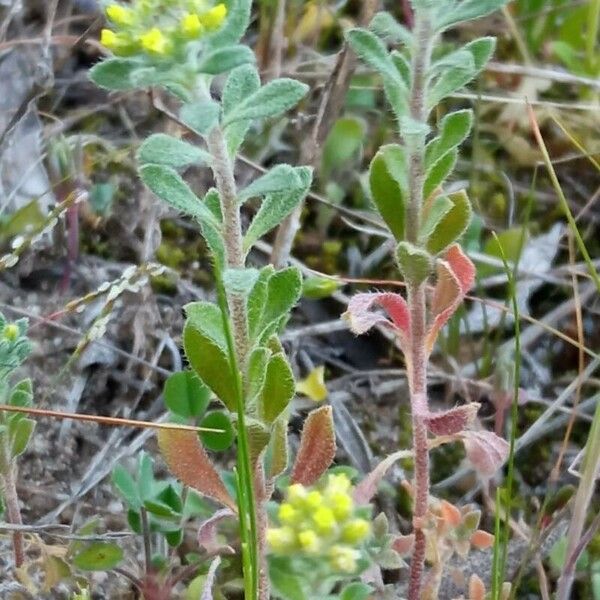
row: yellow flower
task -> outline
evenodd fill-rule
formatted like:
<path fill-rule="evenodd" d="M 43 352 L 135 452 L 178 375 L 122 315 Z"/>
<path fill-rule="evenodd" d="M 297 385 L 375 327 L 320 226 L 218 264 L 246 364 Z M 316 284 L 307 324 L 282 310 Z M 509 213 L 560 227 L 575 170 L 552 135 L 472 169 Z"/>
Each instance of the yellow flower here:
<path fill-rule="evenodd" d="M 309 492 L 304 500 L 304 506 L 310 510 L 314 510 L 321 506 L 322 502 L 322 496 L 320 492 L 316 490 L 312 490 L 314 491 Z"/>
<path fill-rule="evenodd" d="M 319 532 L 324 535 L 328 535 L 334 530 L 336 523 L 332 509 L 322 506 L 315 512 L 312 518 Z"/>
<path fill-rule="evenodd" d="M 309 553 L 313 554 L 318 552 L 321 546 L 320 541 L 318 537 L 314 531 L 306 530 L 302 531 L 298 534 L 298 540 L 303 550 Z"/>
<path fill-rule="evenodd" d="M 133 11 L 130 9 L 117 4 L 110 4 L 106 9 L 106 13 L 109 19 L 114 23 L 118 25 L 128 25 L 132 24 L 133 20 Z"/>
<path fill-rule="evenodd" d="M 16 341 L 19 336 L 19 328 L 16 324 L 12 323 L 6 325 L 4 329 L 3 334 L 4 338 L 8 341 Z"/>
<path fill-rule="evenodd" d="M 280 528 L 270 528 L 267 532 L 267 541 L 268 543 L 274 551 L 282 552 L 286 552 L 293 548 L 295 541 L 295 536 L 293 530 L 289 527 L 282 527 Z"/>
<path fill-rule="evenodd" d="M 117 35 L 112 30 L 108 29 L 102 29 L 100 41 L 102 45 L 109 49 L 113 49 L 118 46 L 119 42 Z"/>
<path fill-rule="evenodd" d="M 289 486 L 287 495 L 289 501 L 292 505 L 297 506 L 305 499 L 307 495 L 307 491 L 305 487 L 301 484 L 293 484 Z"/>
<path fill-rule="evenodd" d="M 343 521 L 349 517 L 353 510 L 353 500 L 347 493 L 337 492 L 330 496 L 330 501 L 335 518 L 339 521 Z"/>
<path fill-rule="evenodd" d="M 279 507 L 278 514 L 279 519 L 282 523 L 291 525 L 297 523 L 299 519 L 299 514 L 297 510 L 289 503 L 284 503 Z"/>
<path fill-rule="evenodd" d="M 201 23 L 208 29 L 216 29 L 220 27 L 223 23 L 227 14 L 227 9 L 224 3 L 220 3 L 211 9 L 200 16 Z"/>
<path fill-rule="evenodd" d="M 342 493 L 347 493 L 350 489 L 351 485 L 351 481 L 345 474 L 341 473 L 336 475 L 332 474 L 328 476 L 327 485 L 326 491 L 331 494 Z"/>
<path fill-rule="evenodd" d="M 154 27 L 146 33 L 141 36 L 140 39 L 141 44 L 144 49 L 152 53 L 162 55 L 166 54 L 168 46 L 168 40 L 158 28 Z"/>
<path fill-rule="evenodd" d="M 181 24 L 181 28 L 185 36 L 191 39 L 196 38 L 201 34 L 204 29 L 199 17 L 197 14 L 189 13 L 182 18 Z"/>
<path fill-rule="evenodd" d="M 356 571 L 357 561 L 361 554 L 358 551 L 346 546 L 336 545 L 331 548 L 329 553 L 330 565 L 334 570 L 349 573 Z"/>
<path fill-rule="evenodd" d="M 351 521 L 344 525 L 342 532 L 342 540 L 347 543 L 351 544 L 355 544 L 365 539 L 370 531 L 370 525 L 366 520 L 358 518 Z"/>

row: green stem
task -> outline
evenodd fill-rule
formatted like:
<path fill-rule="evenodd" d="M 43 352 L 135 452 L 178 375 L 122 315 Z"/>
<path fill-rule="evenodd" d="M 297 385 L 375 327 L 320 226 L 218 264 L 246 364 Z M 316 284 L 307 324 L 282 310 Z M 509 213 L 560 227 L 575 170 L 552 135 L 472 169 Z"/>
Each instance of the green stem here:
<path fill-rule="evenodd" d="M 409 384 L 412 416 L 413 448 L 415 457 L 413 526 L 415 538 L 414 548 L 411 560 L 408 599 L 417 600 L 421 597 L 422 578 L 424 567 L 426 544 L 424 528 L 428 506 L 429 486 L 429 459 L 427 439 L 427 430 L 423 416 L 428 412 L 427 387 L 426 322 L 426 291 L 425 284 L 414 285 L 408 284 L 408 304 L 411 317 L 410 343 L 407 353 Z M 409 104 L 411 118 L 416 122 L 426 124 L 427 120 L 426 98 L 428 73 L 430 64 L 434 35 L 429 13 L 425 10 L 416 10 L 414 31 L 415 43 L 412 55 L 412 79 Z M 422 134 L 418 139 L 411 139 L 409 145 L 409 203 L 407 211 L 407 222 L 406 237 L 409 242 L 418 245 L 423 197 L 423 187 L 425 176 L 424 160 L 426 135 Z"/>

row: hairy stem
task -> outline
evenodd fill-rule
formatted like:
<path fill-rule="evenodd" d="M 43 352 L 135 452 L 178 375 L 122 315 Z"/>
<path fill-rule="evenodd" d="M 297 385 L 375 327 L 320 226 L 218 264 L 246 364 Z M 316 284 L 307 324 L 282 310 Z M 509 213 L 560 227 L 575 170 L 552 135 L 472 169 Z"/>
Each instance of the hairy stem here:
<path fill-rule="evenodd" d="M 408 284 L 408 303 L 411 316 L 410 342 L 407 360 L 412 414 L 413 446 L 415 461 L 413 526 L 415 537 L 415 543 L 411 564 L 409 586 L 409 600 L 419 600 L 421 592 L 421 583 L 424 567 L 426 543 L 424 528 L 428 505 L 429 485 L 429 459 L 427 441 L 427 429 L 423 418 L 428 409 L 427 394 L 427 357 L 425 344 L 426 328 L 426 291 L 425 282 L 418 285 Z M 412 55 L 412 80 L 409 103 L 410 115 L 414 122 L 426 124 L 427 118 L 426 98 L 427 78 L 432 52 L 433 34 L 430 20 L 426 11 L 417 11 L 415 15 L 415 44 Z M 425 133 L 407 142 L 409 153 L 409 202 L 407 212 L 407 241 L 419 245 L 419 232 L 423 199 L 423 185 L 425 177 L 424 155 L 425 151 Z"/>
<path fill-rule="evenodd" d="M 240 209 L 237 199 L 237 192 L 232 163 L 229 157 L 223 133 L 219 127 L 214 127 L 208 137 L 208 147 L 213 159 L 213 170 L 220 197 L 223 215 L 224 233 L 227 267 L 237 269 L 244 268 L 245 264 Z M 248 337 L 245 301 L 240 295 L 228 294 L 228 303 L 233 323 L 235 344 L 237 357 L 241 366 L 245 367 L 248 350 Z"/>
<path fill-rule="evenodd" d="M 223 324 L 228 344 L 230 359 L 234 371 L 231 375 L 235 380 L 238 402 L 237 414 L 238 444 L 238 499 L 240 518 L 240 526 L 244 559 L 244 574 L 247 598 L 269 599 L 269 579 L 260 575 L 266 572 L 266 553 L 264 547 L 259 542 L 259 534 L 257 524 L 266 519 L 266 515 L 257 516 L 257 507 L 260 512 L 266 510 L 263 503 L 257 504 L 254 478 L 245 421 L 245 409 L 243 373 L 245 373 L 249 349 L 247 322 L 247 312 L 245 300 L 241 295 L 227 293 L 223 286 L 221 273 L 217 273 L 217 284 L 223 317 Z M 213 171 L 219 193 L 222 211 L 227 268 L 244 269 L 245 263 L 240 211 L 232 162 L 229 156 L 223 132 L 219 127 L 215 127 L 210 133 L 207 139 L 208 147 L 213 159 Z M 225 305 L 229 308 L 233 329 L 225 315 Z"/>
<path fill-rule="evenodd" d="M 11 461 L 9 457 L 9 452 L 5 440 L 0 439 L 0 486 L 6 506 L 6 516 L 7 520 L 10 524 L 19 526 L 22 525 L 22 520 L 16 486 L 16 477 L 17 473 L 16 466 Z M 12 535 L 13 539 L 13 548 L 15 567 L 20 568 L 24 562 L 24 554 L 23 535 L 21 531 L 14 531 Z"/>

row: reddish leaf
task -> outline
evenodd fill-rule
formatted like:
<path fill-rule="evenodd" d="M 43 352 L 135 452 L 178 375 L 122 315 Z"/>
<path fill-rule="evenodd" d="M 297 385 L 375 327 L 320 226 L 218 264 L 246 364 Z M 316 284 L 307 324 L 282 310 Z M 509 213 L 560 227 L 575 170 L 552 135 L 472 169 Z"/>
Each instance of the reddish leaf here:
<path fill-rule="evenodd" d="M 480 550 L 483 550 L 491 547 L 494 543 L 494 536 L 491 534 L 483 530 L 476 530 L 471 536 L 470 541 L 471 545 Z"/>
<path fill-rule="evenodd" d="M 472 574 L 469 581 L 469 600 L 484 600 L 486 592 L 484 583 L 476 574 Z"/>
<path fill-rule="evenodd" d="M 229 546 L 223 546 L 217 538 L 217 525 L 224 519 L 235 515 L 228 507 L 217 511 L 207 519 L 200 524 L 197 535 L 197 539 L 199 546 L 205 550 L 209 555 L 213 555 L 225 552 L 233 554 L 234 550 Z"/>
<path fill-rule="evenodd" d="M 381 461 L 355 488 L 353 496 L 356 503 L 360 505 L 368 504 L 377 491 L 378 486 L 389 468 L 398 460 L 412 456 L 412 452 L 404 450 L 392 454 Z"/>
<path fill-rule="evenodd" d="M 311 412 L 306 419 L 301 436 L 300 445 L 291 476 L 291 483 L 298 483 L 308 486 L 316 482 L 332 463 L 335 457 L 336 447 L 334 426 L 331 406 L 324 406 Z"/>
<path fill-rule="evenodd" d="M 441 412 L 428 413 L 424 418 L 425 423 L 429 431 L 435 435 L 454 435 L 463 431 L 473 422 L 480 407 L 480 403 L 471 403 L 466 405 L 461 406 Z"/>
<path fill-rule="evenodd" d="M 215 500 L 237 512 L 236 504 L 229 494 L 224 484 L 201 444 L 197 435 L 194 431 L 174 430 L 163 429 L 158 432 L 158 442 L 160 450 L 170 470 L 182 483 Z"/>
<path fill-rule="evenodd" d="M 343 316 L 349 323 L 351 330 L 356 334 L 361 334 L 366 332 L 374 326 L 381 323 L 389 326 L 393 329 L 404 339 L 409 334 L 410 324 L 410 318 L 407 303 L 401 295 L 387 292 L 385 293 L 364 293 L 353 296 L 348 305 L 348 310 Z M 372 311 L 377 307 L 383 308 L 391 319 L 388 319 L 380 314 Z"/>
<path fill-rule="evenodd" d="M 202 593 L 200 600 L 213 600 L 214 597 L 212 593 L 212 589 L 215 583 L 216 579 L 217 570 L 221 562 L 221 556 L 216 556 L 211 563 L 208 571 L 205 578 L 204 585 Z"/>
<path fill-rule="evenodd" d="M 467 458 L 481 475 L 485 477 L 491 477 L 496 471 L 505 461 L 508 455 L 509 449 L 509 445 L 506 441 L 490 431 L 465 431 L 462 436 Z"/>
<path fill-rule="evenodd" d="M 454 244 L 446 252 L 445 259 L 437 262 L 437 281 L 434 291 L 431 309 L 434 319 L 428 332 L 426 342 L 429 353 L 430 352 L 440 330 L 454 313 L 473 284 L 475 279 L 475 268 L 472 262 L 463 252 L 458 244 Z"/>
<path fill-rule="evenodd" d="M 460 510 L 455 506 L 449 502 L 445 500 L 441 500 L 440 505 L 440 510 L 441 516 L 446 524 L 452 527 L 456 527 L 461 524 L 462 516 Z"/>
<path fill-rule="evenodd" d="M 413 548 L 414 544 L 414 534 L 410 534 L 408 535 L 398 535 L 394 540 L 391 545 L 392 549 L 402 556 L 406 556 L 409 555 Z"/>

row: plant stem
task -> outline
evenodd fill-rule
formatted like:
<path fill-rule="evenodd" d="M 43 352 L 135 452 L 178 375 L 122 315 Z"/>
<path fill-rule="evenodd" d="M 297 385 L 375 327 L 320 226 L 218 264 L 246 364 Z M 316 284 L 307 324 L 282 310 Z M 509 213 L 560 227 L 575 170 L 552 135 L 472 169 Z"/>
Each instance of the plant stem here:
<path fill-rule="evenodd" d="M 428 412 L 427 391 L 427 358 L 425 341 L 426 333 L 426 286 L 422 283 L 418 285 L 409 284 L 407 289 L 408 303 L 411 319 L 410 341 L 407 360 L 412 415 L 413 445 L 415 460 L 413 528 L 414 526 L 415 542 L 411 563 L 409 586 L 409 600 L 419 600 L 421 591 L 421 583 L 424 566 L 426 543 L 424 527 L 428 506 L 429 484 L 429 461 L 426 426 L 423 417 Z M 414 30 L 415 46 L 412 53 L 412 79 L 409 103 L 410 115 L 414 122 L 426 124 L 427 118 L 426 98 L 427 80 L 433 42 L 433 33 L 428 11 L 418 9 L 415 13 L 415 25 Z M 424 158 L 426 135 L 422 134 L 406 142 L 409 149 L 409 202 L 407 210 L 407 221 L 406 238 L 410 242 L 418 246 L 425 174 Z"/>
<path fill-rule="evenodd" d="M 22 525 L 22 520 L 16 486 L 16 466 L 12 463 L 6 441 L 0 436 L 0 485 L 6 506 L 6 513 L 7 521 L 13 525 Z M 15 567 L 19 568 L 23 565 L 24 561 L 23 535 L 21 531 L 14 531 L 12 535 L 13 539 L 13 548 Z"/>
<path fill-rule="evenodd" d="M 269 597 L 268 578 L 259 577 L 259 573 L 267 572 L 265 565 L 266 559 L 265 552 L 260 548 L 257 524 L 257 506 L 253 471 L 245 422 L 245 410 L 243 374 L 245 370 L 249 348 L 247 321 L 247 312 L 245 300 L 241 295 L 227 293 L 224 287 L 221 273 L 216 269 L 217 290 L 223 317 L 223 323 L 237 396 L 237 432 L 238 454 L 237 458 L 238 496 L 246 597 L 252 599 Z M 245 265 L 240 210 L 232 162 L 229 156 L 223 132 L 219 127 L 215 127 L 208 136 L 207 142 L 213 161 L 213 171 L 219 193 L 223 218 L 224 234 L 227 268 L 243 269 Z M 231 317 L 233 332 L 226 314 L 227 306 Z M 265 510 L 261 502 L 261 510 Z"/>

